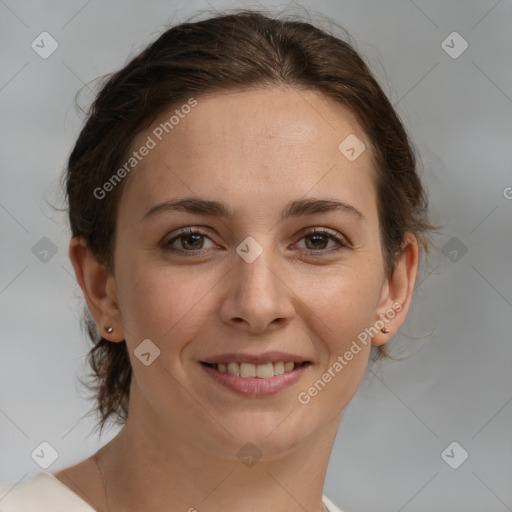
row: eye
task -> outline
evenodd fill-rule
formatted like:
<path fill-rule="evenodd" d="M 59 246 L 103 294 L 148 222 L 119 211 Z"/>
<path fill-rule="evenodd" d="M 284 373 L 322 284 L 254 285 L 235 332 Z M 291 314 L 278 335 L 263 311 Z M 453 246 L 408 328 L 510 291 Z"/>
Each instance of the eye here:
<path fill-rule="evenodd" d="M 312 253 L 330 253 L 339 251 L 349 247 L 349 244 L 341 237 L 334 232 L 325 228 L 315 228 L 302 236 L 301 240 L 306 240 L 306 247 L 305 251 Z M 335 245 L 333 249 L 328 250 L 327 248 L 329 241 L 333 241 Z"/>
<path fill-rule="evenodd" d="M 164 248 L 172 252 L 183 253 L 185 252 L 194 254 L 205 248 L 203 239 L 208 237 L 205 233 L 198 229 L 189 227 L 184 229 L 177 235 L 163 243 Z M 173 246 L 176 242 L 182 247 Z"/>

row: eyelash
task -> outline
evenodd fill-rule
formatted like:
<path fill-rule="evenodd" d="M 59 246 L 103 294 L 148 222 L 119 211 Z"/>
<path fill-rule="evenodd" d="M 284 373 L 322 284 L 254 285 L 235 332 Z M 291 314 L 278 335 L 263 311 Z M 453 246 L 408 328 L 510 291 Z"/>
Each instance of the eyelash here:
<path fill-rule="evenodd" d="M 345 240 L 326 228 L 313 228 L 312 230 L 304 234 L 303 235 L 300 240 L 309 236 L 316 235 L 325 235 L 332 240 L 334 240 L 339 246 L 338 248 L 329 250 L 325 249 L 318 250 L 302 249 L 303 252 L 307 252 L 314 256 L 322 256 L 328 253 L 328 254 L 337 253 L 349 247 L 349 245 Z M 203 254 L 204 249 L 192 251 L 181 249 L 172 248 L 171 244 L 183 237 L 193 235 L 198 235 L 208 237 L 208 234 L 196 228 L 189 228 L 182 229 L 176 236 L 163 243 L 163 248 L 170 252 L 189 257 Z"/>

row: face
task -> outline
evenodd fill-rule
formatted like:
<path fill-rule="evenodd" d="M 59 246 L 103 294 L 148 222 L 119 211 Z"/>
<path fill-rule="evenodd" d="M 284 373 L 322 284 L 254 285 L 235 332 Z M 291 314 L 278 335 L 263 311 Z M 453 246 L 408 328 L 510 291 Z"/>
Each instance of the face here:
<path fill-rule="evenodd" d="M 366 369 L 372 338 L 361 334 L 392 308 L 393 301 L 385 274 L 380 243 L 376 193 L 369 140 L 350 111 L 317 92 L 276 89 L 197 96 L 197 104 L 167 133 L 157 130 L 174 112 L 166 113 L 134 141 L 134 149 L 143 145 L 150 136 L 156 144 L 128 176 L 119 204 L 113 275 L 109 277 L 108 289 L 118 310 L 112 312 L 122 327 L 133 369 L 131 408 L 156 429 L 180 436 L 224 457 L 236 457 L 236 451 L 249 440 L 268 453 L 277 453 L 297 445 L 339 416 L 356 391 Z M 290 386 L 258 396 L 252 387 L 246 393 L 226 387 L 202 364 L 224 354 L 257 355 L 276 350 L 309 362 Z M 219 207 L 204 211 L 172 208 L 168 204 L 185 198 L 223 203 L 231 216 L 217 215 Z M 353 134 L 367 147 L 355 160 L 347 158 L 338 145 Z M 325 209 L 326 201 L 342 203 L 346 206 Z M 147 366 L 135 354 L 147 351 Z M 379 333 L 373 340 L 374 344 L 385 342 Z M 320 378 L 325 385 L 310 390 Z"/>

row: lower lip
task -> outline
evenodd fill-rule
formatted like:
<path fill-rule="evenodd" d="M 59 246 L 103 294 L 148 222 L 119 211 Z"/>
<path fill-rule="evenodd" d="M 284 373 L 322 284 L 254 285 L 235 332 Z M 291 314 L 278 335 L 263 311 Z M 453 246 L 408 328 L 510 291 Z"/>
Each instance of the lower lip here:
<path fill-rule="evenodd" d="M 291 371 L 267 379 L 257 378 L 246 378 L 219 371 L 213 368 L 200 363 L 200 365 L 207 374 L 211 376 L 214 380 L 235 392 L 247 396 L 270 396 L 290 387 L 298 382 L 311 365 L 311 363 L 298 367 Z"/>

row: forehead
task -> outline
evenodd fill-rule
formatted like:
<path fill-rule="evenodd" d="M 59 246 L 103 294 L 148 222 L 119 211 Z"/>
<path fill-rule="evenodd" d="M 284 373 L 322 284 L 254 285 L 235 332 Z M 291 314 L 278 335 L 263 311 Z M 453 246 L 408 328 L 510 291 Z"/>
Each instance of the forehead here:
<path fill-rule="evenodd" d="M 151 138 L 153 146 L 141 160 L 130 174 L 120 203 L 129 202 L 129 210 L 150 208 L 156 202 L 180 195 L 196 195 L 213 199 L 231 197 L 234 209 L 260 204 L 281 204 L 311 193 L 316 196 L 323 193 L 332 196 L 339 192 L 345 199 L 361 205 L 370 198 L 375 199 L 370 143 L 355 116 L 348 108 L 318 92 L 285 87 L 278 88 L 208 94 L 195 97 L 196 105 L 190 108 L 181 108 L 177 105 L 163 113 L 148 130 L 138 134 L 131 148 L 136 151 Z M 366 148 L 356 159 L 351 160 L 339 149 L 342 142 L 355 136 Z"/>

